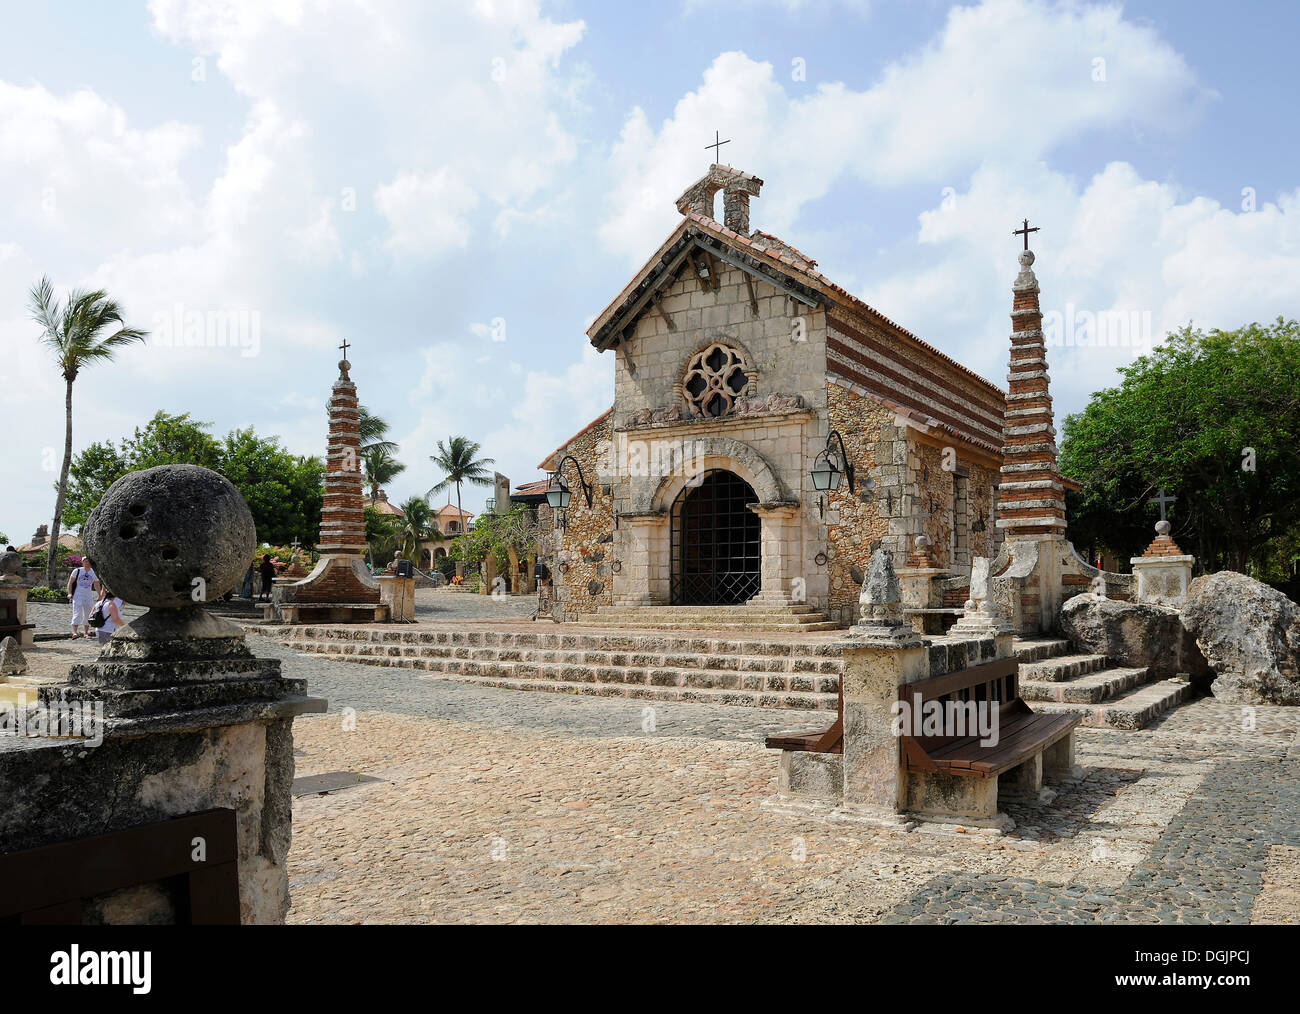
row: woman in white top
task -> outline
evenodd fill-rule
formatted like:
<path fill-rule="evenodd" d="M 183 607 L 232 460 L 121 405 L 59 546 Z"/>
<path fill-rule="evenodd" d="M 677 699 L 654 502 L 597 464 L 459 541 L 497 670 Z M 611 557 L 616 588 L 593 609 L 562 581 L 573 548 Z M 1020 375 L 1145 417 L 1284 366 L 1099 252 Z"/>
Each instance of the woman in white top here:
<path fill-rule="evenodd" d="M 109 640 L 116 629 L 124 624 L 120 611 L 124 604 L 123 600 L 116 598 L 108 588 L 104 587 L 101 594 L 102 612 L 104 623 L 97 631 L 98 643 L 103 645 Z"/>
<path fill-rule="evenodd" d="M 72 606 L 72 634 L 74 638 L 82 636 L 89 637 L 94 636 L 89 623 L 90 614 L 96 602 L 97 578 L 88 557 L 84 557 L 80 565 L 69 577 L 67 589 Z M 84 633 L 79 633 L 79 628 L 84 628 Z"/>

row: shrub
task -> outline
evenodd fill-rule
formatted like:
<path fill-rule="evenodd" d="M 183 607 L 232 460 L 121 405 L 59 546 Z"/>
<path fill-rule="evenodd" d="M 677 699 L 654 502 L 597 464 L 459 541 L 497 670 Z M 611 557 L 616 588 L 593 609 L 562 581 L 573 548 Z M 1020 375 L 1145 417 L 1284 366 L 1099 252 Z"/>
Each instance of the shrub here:
<path fill-rule="evenodd" d="M 65 592 L 61 590 L 57 590 L 44 586 L 37 586 L 28 590 L 28 601 L 50 602 L 67 603 L 68 600 Z"/>

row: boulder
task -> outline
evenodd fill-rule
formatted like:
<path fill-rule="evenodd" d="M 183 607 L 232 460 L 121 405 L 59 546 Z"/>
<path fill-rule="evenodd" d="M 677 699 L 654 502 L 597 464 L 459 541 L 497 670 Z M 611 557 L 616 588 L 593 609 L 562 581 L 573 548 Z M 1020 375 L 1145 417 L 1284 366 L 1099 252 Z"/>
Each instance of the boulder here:
<path fill-rule="evenodd" d="M 27 673 L 28 663 L 17 641 L 12 636 L 6 636 L 0 642 L 0 676 L 5 676 Z"/>
<path fill-rule="evenodd" d="M 1234 704 L 1300 704 L 1300 606 L 1280 592 L 1241 573 L 1223 571 L 1193 580 L 1183 610 L 1183 621 L 1214 670 L 1212 692 L 1217 699 Z"/>
<path fill-rule="evenodd" d="M 1130 667 L 1148 667 L 1153 678 L 1162 679 L 1185 672 L 1199 689 L 1208 691 L 1212 672 L 1194 640 L 1185 629 L 1178 610 L 1162 606 L 1103 598 L 1086 593 L 1069 598 L 1062 606 L 1060 624 L 1063 633 L 1082 651 L 1104 655 L 1117 664 Z"/>

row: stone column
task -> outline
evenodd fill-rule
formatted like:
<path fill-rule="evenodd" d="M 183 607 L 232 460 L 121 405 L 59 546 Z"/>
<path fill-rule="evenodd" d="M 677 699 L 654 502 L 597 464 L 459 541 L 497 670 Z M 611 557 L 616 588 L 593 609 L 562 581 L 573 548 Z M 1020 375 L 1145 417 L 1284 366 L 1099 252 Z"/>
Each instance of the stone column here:
<path fill-rule="evenodd" d="M 663 527 L 667 522 L 667 514 L 657 512 L 625 513 L 619 516 L 622 539 L 622 569 L 614 580 L 613 601 L 615 606 L 635 606 L 656 604 L 654 585 L 658 583 L 652 580 L 652 571 L 657 573 L 670 564 L 668 560 L 668 547 L 660 544 Z M 662 602 L 668 601 L 664 594 Z"/>
<path fill-rule="evenodd" d="M 73 666 L 67 684 L 41 688 L 32 714 L 59 715 L 75 724 L 75 736 L 28 742 L 29 749 L 0 751 L 0 784 L 40 786 L 39 792 L 10 794 L 0 812 L 0 851 L 15 851 L 86 838 L 213 809 L 234 810 L 240 922 L 282 923 L 289 907 L 287 857 L 291 837 L 292 721 L 300 713 L 325 710 L 325 701 L 305 697 L 306 680 L 281 678 L 279 660 L 254 658 L 239 627 L 202 609 L 202 602 L 219 597 L 239 580 L 255 547 L 253 520 L 241 496 L 226 479 L 201 467 L 168 465 L 130 473 L 113 484 L 89 518 L 82 535 L 102 578 L 127 601 L 151 607 L 145 615 L 116 631 L 95 662 Z M 165 922 L 182 915 L 186 904 L 173 881 L 161 880 L 86 899 L 71 918 L 114 923 Z M 202 876 L 203 860 L 188 837 L 174 846 Z"/>
<path fill-rule="evenodd" d="M 796 578 L 806 578 L 796 563 L 800 544 L 797 520 L 799 508 L 798 503 L 775 503 L 771 504 L 751 504 L 749 508 L 761 519 L 761 576 L 760 591 L 746 603 L 761 607 L 788 605 L 797 597 L 799 589 L 793 584 Z M 805 590 L 800 604 L 807 601 Z"/>

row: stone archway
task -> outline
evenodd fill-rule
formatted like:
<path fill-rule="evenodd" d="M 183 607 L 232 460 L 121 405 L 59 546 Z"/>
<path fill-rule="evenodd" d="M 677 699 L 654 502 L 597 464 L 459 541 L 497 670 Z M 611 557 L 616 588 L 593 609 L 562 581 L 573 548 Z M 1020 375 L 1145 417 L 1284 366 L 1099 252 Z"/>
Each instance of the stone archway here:
<path fill-rule="evenodd" d="M 630 481 L 629 509 L 619 514 L 623 575 L 615 585 L 615 603 L 620 605 L 665 604 L 673 602 L 673 507 L 684 491 L 700 486 L 709 472 L 721 470 L 739 477 L 753 492 L 755 501 L 747 505 L 760 522 L 760 579 L 757 593 L 749 601 L 774 605 L 789 601 L 794 571 L 802 541 L 798 526 L 798 501 L 788 493 L 772 465 L 753 447 L 738 440 L 722 437 L 682 438 L 675 465 L 656 477 Z"/>

